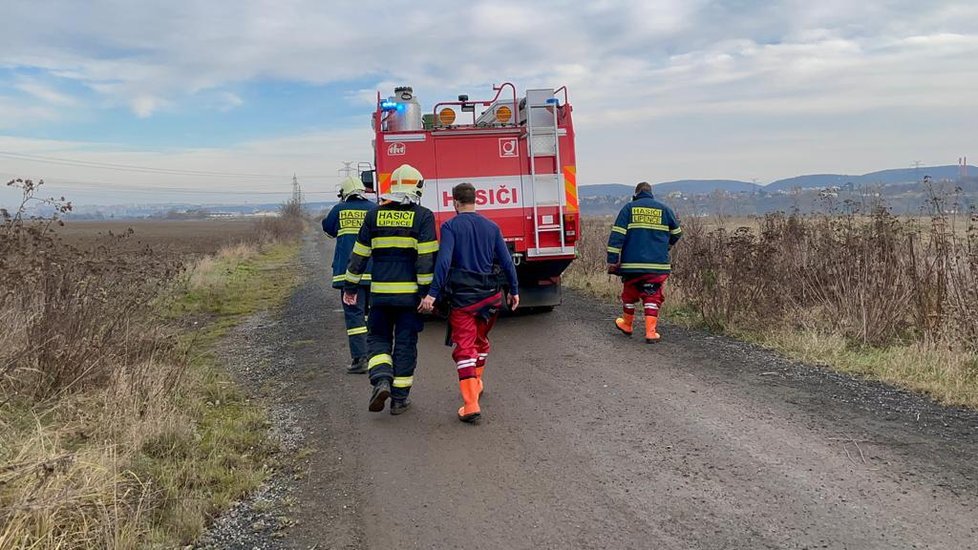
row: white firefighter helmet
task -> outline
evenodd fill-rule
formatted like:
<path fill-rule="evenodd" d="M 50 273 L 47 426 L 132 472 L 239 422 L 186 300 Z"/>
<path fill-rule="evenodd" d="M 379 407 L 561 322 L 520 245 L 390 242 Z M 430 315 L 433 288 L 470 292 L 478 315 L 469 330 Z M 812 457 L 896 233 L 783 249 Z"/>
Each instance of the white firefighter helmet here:
<path fill-rule="evenodd" d="M 407 164 L 403 164 L 393 171 L 391 175 L 391 188 L 389 193 L 383 197 L 392 200 L 398 200 L 404 197 L 414 201 L 419 200 L 422 194 L 424 180 L 422 174 L 415 168 Z"/>
<path fill-rule="evenodd" d="M 337 188 L 339 199 L 345 200 L 352 195 L 363 195 L 366 190 L 365 185 L 358 179 L 351 176 L 348 176 Z"/>

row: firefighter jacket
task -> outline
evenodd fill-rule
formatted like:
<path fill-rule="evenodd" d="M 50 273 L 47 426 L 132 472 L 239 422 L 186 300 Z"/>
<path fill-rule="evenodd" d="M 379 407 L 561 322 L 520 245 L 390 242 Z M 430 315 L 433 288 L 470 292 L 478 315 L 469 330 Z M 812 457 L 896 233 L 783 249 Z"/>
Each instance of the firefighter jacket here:
<path fill-rule="evenodd" d="M 435 219 L 431 210 L 416 204 L 401 204 L 387 203 L 367 213 L 354 245 L 346 273 L 346 291 L 353 292 L 360 281 L 369 260 L 372 259 L 371 304 L 375 306 L 406 307 L 416 307 L 421 297 L 426 294 L 433 279 L 435 257 L 438 250 L 435 229 Z"/>
<path fill-rule="evenodd" d="M 332 263 L 332 288 L 343 288 L 345 284 L 345 276 L 347 265 L 359 232 L 367 213 L 377 207 L 375 203 L 365 198 L 352 196 L 346 200 L 334 206 L 323 220 L 322 225 L 324 232 L 330 237 L 336 239 Z M 360 284 L 369 285 L 371 279 L 369 262 L 360 280 Z"/>
<path fill-rule="evenodd" d="M 634 200 L 623 207 L 618 216 L 610 234 L 607 251 L 607 262 L 611 265 L 618 265 L 620 274 L 670 273 L 669 250 L 681 237 L 681 228 L 672 210 L 662 203 L 656 200 L 651 193 L 643 192 L 635 196 Z"/>

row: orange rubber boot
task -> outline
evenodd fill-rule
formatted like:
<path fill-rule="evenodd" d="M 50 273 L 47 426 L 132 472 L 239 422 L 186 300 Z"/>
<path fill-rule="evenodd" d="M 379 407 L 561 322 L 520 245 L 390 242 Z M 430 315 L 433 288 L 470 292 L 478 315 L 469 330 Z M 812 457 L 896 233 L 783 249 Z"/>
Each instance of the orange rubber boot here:
<path fill-rule="evenodd" d="M 477 366 L 475 370 L 476 370 L 476 379 L 478 380 L 479 396 L 480 398 L 484 392 L 484 384 L 482 379 L 485 366 Z"/>
<path fill-rule="evenodd" d="M 646 333 L 645 337 L 646 343 L 654 343 L 659 341 L 661 337 L 657 332 L 657 317 L 647 316 L 645 317 Z"/>
<path fill-rule="evenodd" d="M 459 382 L 460 389 L 464 404 L 458 411 L 458 416 L 461 421 L 471 423 L 476 421 L 481 417 L 481 412 L 478 401 L 479 397 L 479 380 L 476 378 L 467 378 Z"/>
<path fill-rule="evenodd" d="M 631 336 L 633 332 L 634 314 L 625 313 L 622 317 L 617 318 L 615 322 L 616 328 L 627 336 Z"/>

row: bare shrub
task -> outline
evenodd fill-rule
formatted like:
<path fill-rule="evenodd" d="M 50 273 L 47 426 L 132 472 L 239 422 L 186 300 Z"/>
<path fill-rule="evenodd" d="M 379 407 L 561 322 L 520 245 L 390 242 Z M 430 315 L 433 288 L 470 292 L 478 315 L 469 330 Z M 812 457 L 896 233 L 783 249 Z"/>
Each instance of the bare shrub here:
<path fill-rule="evenodd" d="M 694 309 L 705 324 L 718 329 L 739 327 L 759 331 L 793 328 L 840 335 L 851 343 L 876 346 L 917 342 L 944 345 L 971 352 L 978 351 L 978 256 L 978 216 L 972 214 L 967 233 L 958 232 L 944 202 L 936 205 L 931 213 L 929 227 L 920 227 L 916 220 L 899 218 L 877 205 L 867 214 L 854 207 L 842 214 L 799 215 L 771 214 L 758 219 L 755 227 L 729 227 L 721 219 L 714 230 L 708 229 L 704 217 L 683 218 L 683 238 L 673 251 L 673 274 L 667 287 L 671 304 Z M 584 222 L 579 259 L 566 274 L 571 286 L 602 288 L 596 293 L 607 296 L 617 293 L 617 282 L 605 276 L 605 245 L 612 220 L 592 217 Z"/>
<path fill-rule="evenodd" d="M 259 242 L 274 242 L 294 240 L 299 238 L 305 229 L 305 217 L 301 202 L 296 199 L 292 199 L 280 206 L 279 216 L 262 218 L 256 222 L 256 230 Z"/>
<path fill-rule="evenodd" d="M 84 251 L 64 243 L 51 228 L 58 218 L 30 219 L 25 217 L 26 206 L 34 201 L 39 184 L 16 179 L 7 185 L 22 188 L 25 202 L 15 215 L 7 214 L 0 231 L 0 315 L 8 319 L 4 339 L 13 344 L 0 349 L 0 395 L 44 399 L 90 386 L 103 384 L 118 368 L 130 368 L 169 353 L 169 339 L 157 337 L 152 320 L 152 302 L 179 271 L 180 263 L 174 258 L 161 256 L 148 247 L 120 255 L 117 241 L 131 238 L 131 233 L 105 236 L 97 245 Z M 64 213 L 71 208 L 66 203 L 49 199 L 45 201 Z"/>
<path fill-rule="evenodd" d="M 212 361 L 197 353 L 191 370 L 188 348 L 197 348 L 172 323 L 178 304 L 196 290 L 220 297 L 235 280 L 227 275 L 228 267 L 258 256 L 259 243 L 226 246 L 215 260 L 204 258 L 191 270 L 184 269 L 182 258 L 135 242 L 132 232 L 105 235 L 74 244 L 62 240 L 58 216 L 71 210 L 63 199 L 39 199 L 37 194 L 43 183 L 17 179 L 7 184 L 23 191 L 23 201 L 17 211 L 0 213 L 0 388 L 0 548 L 134 548 L 155 544 L 165 548 L 190 543 L 220 506 L 256 485 L 262 475 L 262 453 L 271 452 L 264 441 L 263 412 L 251 405 Z M 28 217 L 29 208 L 40 204 L 54 214 L 43 218 Z M 277 234 L 291 239 L 295 228 Z"/>

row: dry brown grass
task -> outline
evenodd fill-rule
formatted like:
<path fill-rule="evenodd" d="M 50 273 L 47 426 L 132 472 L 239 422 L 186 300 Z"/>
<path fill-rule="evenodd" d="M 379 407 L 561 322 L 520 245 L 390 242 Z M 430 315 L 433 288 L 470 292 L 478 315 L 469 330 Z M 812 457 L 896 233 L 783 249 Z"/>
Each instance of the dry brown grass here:
<path fill-rule="evenodd" d="M 801 358 L 826 363 L 840 369 L 882 379 L 928 393 L 945 402 L 978 406 L 978 303 L 978 218 L 972 217 L 966 230 L 936 203 L 932 217 L 921 223 L 920 218 L 897 218 L 881 208 L 866 214 L 856 213 L 807 216 L 775 214 L 755 219 L 753 223 L 705 218 L 683 218 L 684 236 L 673 253 L 674 272 L 667 287 L 666 317 L 749 338 Z M 617 299 L 621 283 L 605 274 L 605 246 L 612 219 L 594 217 L 583 225 L 580 257 L 566 274 L 567 283 L 608 299 Z"/>
<path fill-rule="evenodd" d="M 192 541 L 215 511 L 257 484 L 264 474 L 263 458 L 272 450 L 265 438 L 264 414 L 239 391 L 208 352 L 209 346 L 234 319 L 282 298 L 292 282 L 286 267 L 297 246 L 256 241 L 261 234 L 268 239 L 295 239 L 304 221 L 290 220 L 291 229 L 275 232 L 253 231 L 252 244 L 231 246 L 184 269 L 187 256 L 135 243 L 132 231 L 69 241 L 56 220 L 25 219 L 22 210 L 5 213 L 0 231 L 0 413 L 0 548 L 134 548 L 156 543 L 165 548 Z M 174 319 L 172 311 L 216 317 L 222 322 L 192 333 Z M 26 205 L 37 200 L 35 183 L 18 180 Z M 67 212 L 70 206 L 60 201 L 47 201 Z M 221 309 L 208 309 L 214 303 L 225 304 Z"/>

